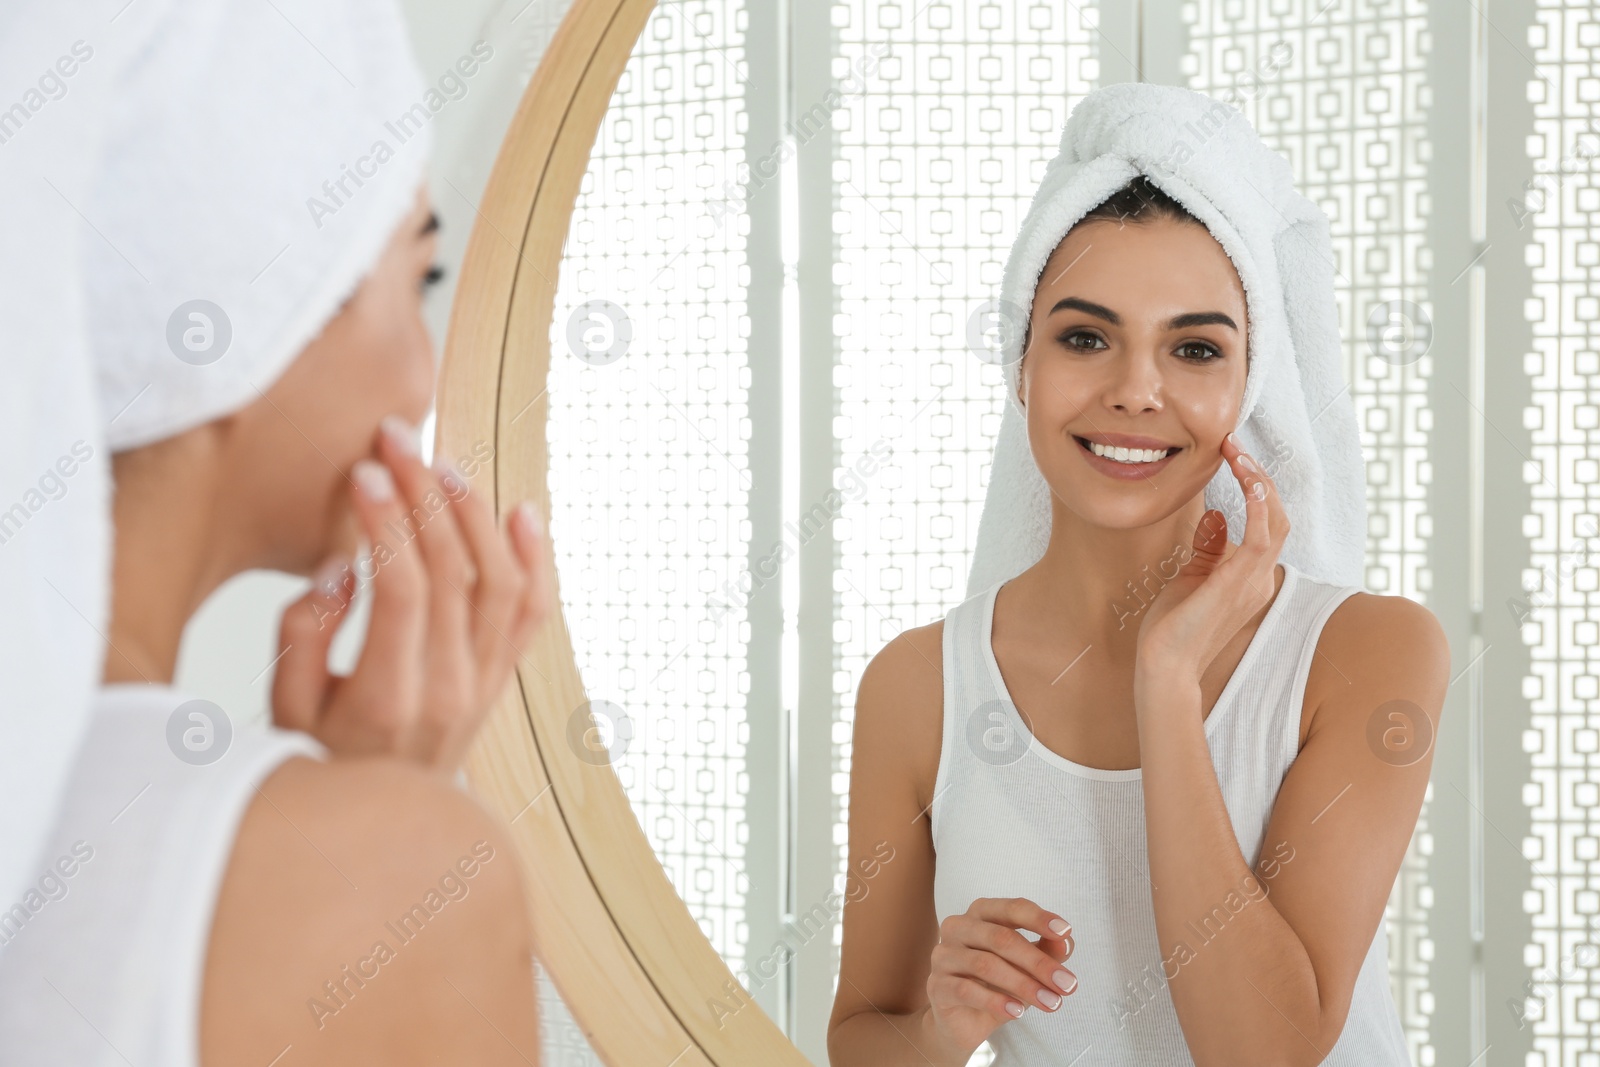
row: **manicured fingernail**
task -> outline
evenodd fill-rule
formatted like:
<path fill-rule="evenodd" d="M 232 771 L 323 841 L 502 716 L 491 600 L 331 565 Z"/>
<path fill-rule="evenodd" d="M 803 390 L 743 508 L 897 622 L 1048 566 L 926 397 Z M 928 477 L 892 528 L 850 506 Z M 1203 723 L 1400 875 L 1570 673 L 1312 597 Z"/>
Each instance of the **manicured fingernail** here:
<path fill-rule="evenodd" d="M 312 579 L 314 587 L 322 596 L 336 596 L 342 584 L 342 575 L 349 565 L 349 561 L 338 555 L 332 555 L 319 566 Z"/>
<path fill-rule="evenodd" d="M 1011 1015 L 1016 1018 L 1020 1018 L 1025 1010 L 1023 1005 L 1019 1003 L 1008 1001 L 1005 1006 L 1005 1010 Z"/>
<path fill-rule="evenodd" d="M 544 522 L 537 509 L 531 501 L 524 501 L 517 506 L 518 516 L 528 531 L 535 536 L 543 536 L 545 529 Z"/>
<path fill-rule="evenodd" d="M 1238 458 L 1240 465 L 1246 470 L 1253 473 L 1259 473 L 1259 468 L 1253 459 L 1246 453 L 1241 453 Z"/>
<path fill-rule="evenodd" d="M 419 452 L 414 429 L 398 416 L 391 414 L 384 417 L 380 423 L 381 430 L 398 449 L 409 455 L 416 456 Z"/>
<path fill-rule="evenodd" d="M 360 490 L 371 500 L 378 502 L 386 502 L 394 498 L 394 481 L 387 468 L 373 460 L 363 459 L 354 464 L 352 475 Z"/>
<path fill-rule="evenodd" d="M 1240 447 L 1235 433 L 1231 432 L 1227 434 L 1225 439 L 1227 443 L 1236 448 Z"/>
<path fill-rule="evenodd" d="M 1066 935 L 1070 929 L 1070 925 L 1065 920 L 1059 919 L 1054 919 L 1048 925 L 1050 930 L 1057 935 Z"/>
<path fill-rule="evenodd" d="M 1267 488 L 1264 482 L 1258 481 L 1254 483 L 1252 491 L 1254 498 L 1259 501 L 1264 501 L 1267 497 Z"/>
<path fill-rule="evenodd" d="M 1060 969 L 1053 974 L 1052 979 L 1053 983 L 1065 993 L 1069 994 L 1076 988 L 1077 982 L 1076 976 L 1064 969 Z"/>
<path fill-rule="evenodd" d="M 1047 1009 L 1052 1011 L 1059 1007 L 1063 999 L 1058 995 L 1045 989 L 1041 989 L 1037 994 L 1037 998 L 1041 1005 Z"/>
<path fill-rule="evenodd" d="M 455 493 L 464 492 L 468 487 L 468 482 L 456 464 L 443 455 L 437 455 L 431 465 L 433 470 L 438 476 L 447 493 Z"/>

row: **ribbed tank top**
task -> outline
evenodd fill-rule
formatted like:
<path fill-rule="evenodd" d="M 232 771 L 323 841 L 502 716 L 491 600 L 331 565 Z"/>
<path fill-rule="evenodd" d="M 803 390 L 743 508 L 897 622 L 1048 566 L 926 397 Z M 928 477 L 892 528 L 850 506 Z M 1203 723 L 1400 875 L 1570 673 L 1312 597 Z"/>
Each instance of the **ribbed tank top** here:
<path fill-rule="evenodd" d="M 934 887 L 937 919 L 964 913 L 976 897 L 1026 897 L 1073 923 L 1074 951 L 1068 964 L 1080 985 L 1053 1014 L 1031 1005 L 1022 1018 L 1003 1023 L 990 1037 L 995 1067 L 1123 1064 L 1156 1067 L 1193 1066 L 1164 974 L 1151 893 L 1140 768 L 1099 770 L 1064 758 L 1035 740 L 1009 698 L 990 639 L 999 583 L 949 611 L 943 628 L 944 702 L 941 752 L 930 816 L 937 860 Z M 1319 633 L 1337 605 L 1360 589 L 1323 582 L 1284 562 L 1285 579 L 1203 727 L 1240 851 L 1251 868 L 1278 844 L 1263 839 L 1279 788 L 1297 754 L 1304 693 Z M 1410 1067 L 1409 1057 L 1389 979 L 1387 934 L 1381 920 L 1359 971 L 1345 1027 L 1323 1063 L 1332 1067 Z M 1187 944 L 1199 952 L 1204 928 Z"/>

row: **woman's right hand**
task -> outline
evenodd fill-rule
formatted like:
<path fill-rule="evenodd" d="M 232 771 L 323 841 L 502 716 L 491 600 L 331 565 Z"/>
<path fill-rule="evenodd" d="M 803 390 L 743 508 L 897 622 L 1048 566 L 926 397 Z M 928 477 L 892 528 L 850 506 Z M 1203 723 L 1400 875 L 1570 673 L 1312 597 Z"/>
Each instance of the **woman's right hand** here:
<path fill-rule="evenodd" d="M 927 991 L 930 1004 L 923 1022 L 933 1030 L 937 1040 L 960 1057 L 969 1057 L 1000 1025 L 1022 1015 L 1028 1004 L 1053 1012 L 1077 986 L 1077 977 L 1061 965 L 1073 950 L 1070 922 L 1024 898 L 976 898 L 964 914 L 947 917 L 940 925 L 940 943 L 933 948 Z M 1018 931 L 1026 929 L 1041 936 L 1039 942 L 1032 942 Z"/>
<path fill-rule="evenodd" d="M 348 563 L 314 580 L 312 589 L 285 611 L 280 630 L 281 655 L 272 691 L 273 719 L 279 727 L 311 733 L 337 757 L 394 756 L 453 775 L 492 706 L 505 689 L 534 632 L 553 611 L 551 545 L 532 505 L 514 510 L 502 530 L 494 515 L 487 486 L 470 487 L 457 472 L 423 465 L 403 424 L 386 419 L 376 460 L 364 459 L 355 465 L 352 493 L 354 509 L 373 551 L 362 561 L 372 572 L 372 609 L 364 645 L 351 675 L 335 676 L 326 665 L 329 647 L 356 590 L 355 576 Z"/>

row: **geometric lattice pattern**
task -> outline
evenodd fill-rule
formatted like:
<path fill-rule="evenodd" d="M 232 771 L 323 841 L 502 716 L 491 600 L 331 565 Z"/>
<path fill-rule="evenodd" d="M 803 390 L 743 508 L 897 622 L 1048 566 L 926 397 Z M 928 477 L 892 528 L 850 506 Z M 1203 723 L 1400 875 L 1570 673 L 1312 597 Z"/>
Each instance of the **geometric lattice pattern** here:
<path fill-rule="evenodd" d="M 656 9 L 619 82 L 595 146 L 570 229 L 551 329 L 550 419 L 552 527 L 573 643 L 600 738 L 669 877 L 719 953 L 738 970 L 748 938 L 744 913 L 745 782 L 742 609 L 721 607 L 715 593 L 744 570 L 748 547 L 745 377 L 747 365 L 744 238 L 737 226 L 713 224 L 706 195 L 743 161 L 742 20 L 740 0 L 682 0 Z"/>
<path fill-rule="evenodd" d="M 753 477 L 745 390 L 750 366 L 744 221 L 725 193 L 746 160 L 744 6 L 737 0 L 680 0 L 657 8 L 613 98 L 590 163 L 567 246 L 551 333 L 552 518 L 568 618 L 588 694 L 624 727 L 605 736 L 637 815 L 673 882 L 723 957 L 738 972 L 749 949 L 744 897 L 746 616 L 728 590 L 749 567 L 747 491 Z M 1011 243 L 1072 105 L 1098 83 L 1096 7 L 1057 0 L 831 0 L 835 108 L 794 100 L 792 117 L 831 125 L 836 489 L 833 778 L 837 889 L 843 890 L 853 697 L 866 662 L 902 629 L 937 620 L 962 599 L 1003 401 L 1001 371 L 973 351 Z M 1338 308 L 1370 484 L 1367 589 L 1427 601 L 1428 352 L 1424 0 L 1376 8 L 1314 0 L 1198 0 L 1185 6 L 1187 85 L 1235 103 L 1294 167 L 1297 184 L 1332 220 Z M 1583 438 L 1557 442 L 1557 383 L 1594 371 L 1594 238 L 1578 223 L 1598 195 L 1584 175 L 1539 216 L 1533 244 L 1540 300 L 1569 311 L 1539 328 L 1545 497 L 1537 497 L 1535 567 L 1571 543 L 1593 473 Z M 1530 744 L 1539 749 L 1543 871 L 1596 858 L 1595 837 L 1569 831 L 1600 799 L 1577 788 L 1595 732 L 1554 708 L 1575 705 L 1593 678 L 1567 673 L 1556 633 L 1586 634 L 1593 571 L 1568 576 L 1569 615 L 1534 614 L 1549 648 Z M 1428 802 L 1386 913 L 1395 994 L 1416 1064 L 1432 1067 L 1428 860 Z M 1530 965 L 1556 966 L 1600 909 L 1585 886 L 1557 881 L 1562 897 L 1537 904 L 1551 920 L 1530 950 Z M 1597 98 L 1578 92 L 1540 102 L 1545 164 L 1552 169 Z M 1540 1024 L 1553 1067 L 1595 1003 L 1548 1001 Z M 1548 63 L 1573 23 L 1593 16 L 1570 8 L 1546 11 Z"/>
<path fill-rule="evenodd" d="M 962 601 L 1004 397 L 1000 368 L 978 357 L 969 332 L 986 322 L 984 305 L 997 297 L 1003 264 L 1072 105 L 1094 87 L 1097 63 L 1093 5 L 1010 0 L 980 3 L 849 1 L 834 4 L 835 86 L 846 102 L 834 116 L 834 190 L 837 486 L 844 495 L 836 536 L 834 785 L 838 891 L 845 892 L 846 826 L 854 697 L 864 666 L 896 633 L 937 620 Z"/>
<path fill-rule="evenodd" d="M 1551 1067 L 1600 1062 L 1600 888 L 1593 873 L 1600 858 L 1600 780 L 1595 769 L 1600 737 L 1594 655 L 1600 612 L 1592 553 L 1599 524 L 1595 494 L 1600 475 L 1596 454 L 1600 316 L 1600 187 L 1593 166 L 1600 149 L 1600 22 L 1593 7 L 1538 5 L 1527 42 L 1535 67 L 1525 86 L 1535 122 L 1526 143 L 1535 176 L 1516 204 L 1533 286 L 1526 311 L 1533 349 L 1523 358 L 1531 395 L 1524 423 L 1532 446 L 1524 470 L 1532 503 L 1523 523 L 1529 554 L 1518 611 L 1531 664 L 1522 686 L 1532 712 L 1523 747 L 1530 755 L 1531 779 L 1523 790 L 1531 825 L 1523 851 L 1533 870 L 1523 905 L 1531 917 L 1532 937 L 1523 954 L 1532 976 L 1522 1015 L 1534 1036 L 1528 1067 Z"/>
<path fill-rule="evenodd" d="M 1426 604 L 1429 521 L 1424 509 L 1429 474 L 1427 380 L 1433 369 L 1428 308 L 1426 81 L 1426 5 L 1420 1 L 1379 6 L 1310 0 L 1201 0 L 1188 6 L 1190 45 L 1183 69 L 1189 86 L 1239 107 L 1267 143 L 1292 163 L 1297 188 L 1328 214 L 1334 255 L 1336 302 L 1367 471 L 1369 520 L 1365 588 L 1372 593 L 1406 596 Z M 1433 954 L 1427 921 L 1431 897 L 1426 866 L 1432 842 L 1428 821 L 1431 783 L 1413 839 L 1385 911 L 1393 989 L 1414 1064 L 1433 1065 L 1428 966 Z"/>

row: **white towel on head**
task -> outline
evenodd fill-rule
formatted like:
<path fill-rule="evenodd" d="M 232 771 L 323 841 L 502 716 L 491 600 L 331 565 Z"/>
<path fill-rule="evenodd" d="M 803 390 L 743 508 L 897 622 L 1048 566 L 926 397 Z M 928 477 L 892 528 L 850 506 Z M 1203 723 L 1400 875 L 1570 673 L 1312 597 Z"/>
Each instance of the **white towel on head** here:
<path fill-rule="evenodd" d="M 393 0 L 217 0 L 171 4 L 157 42 L 129 72 L 111 128 L 103 177 L 83 211 L 98 230 L 85 247 L 90 339 L 109 449 L 116 452 L 174 435 L 252 403 L 327 324 L 369 271 L 415 201 L 429 148 L 435 92 L 426 90 Z"/>
<path fill-rule="evenodd" d="M 0 104 L 0 199 L 7 217 L 0 227 L 0 605 L 0 837 L 0 936 L 49 861 L 41 856 L 75 752 L 87 726 L 91 696 L 101 673 L 109 565 L 108 478 L 84 330 L 75 234 L 84 224 L 74 209 L 96 168 L 105 86 L 135 33 L 105 33 L 106 13 L 83 4 L 15 0 L 0 5 L 0 70 L 7 74 Z"/>
<path fill-rule="evenodd" d="M 1043 557 L 1052 521 L 1048 488 L 1032 457 L 1015 392 L 1023 329 L 1045 261 L 1077 221 L 1141 172 L 1204 224 L 1233 262 L 1246 292 L 1250 364 L 1237 432 L 1243 449 L 1263 462 L 1279 490 L 1293 527 L 1280 557 L 1313 577 L 1349 585 L 1363 586 L 1367 509 L 1364 458 L 1344 370 L 1333 285 L 1335 259 L 1325 212 L 1295 190 L 1290 163 L 1264 143 L 1238 109 L 1190 89 L 1143 83 L 1117 83 L 1093 91 L 1074 108 L 1013 247 L 1003 275 L 1000 307 L 1015 328 L 1002 331 L 1001 352 L 1007 398 L 968 582 L 969 596 L 1020 573 Z M 1231 540 L 1240 541 L 1245 529 L 1245 497 L 1226 463 L 1205 488 L 1206 506 L 1225 513 Z"/>
<path fill-rule="evenodd" d="M 19 0 L 0 6 L 0 70 L 14 74 L 0 102 L 0 199 L 9 211 L 0 235 L 0 600 L 9 608 L 0 621 L 0 911 L 10 911 L 49 866 L 41 855 L 102 669 L 108 600 L 109 538 L 107 453 L 177 433 L 252 401 L 324 325 L 372 264 L 413 201 L 430 139 L 430 114 L 444 103 L 425 95 L 394 0 L 206 0 L 153 0 L 93 5 Z M 197 297 L 225 307 L 233 335 L 226 353 L 208 366 L 179 361 L 165 338 L 176 305 Z M 370 176 L 345 177 L 381 140 L 396 152 Z"/>

